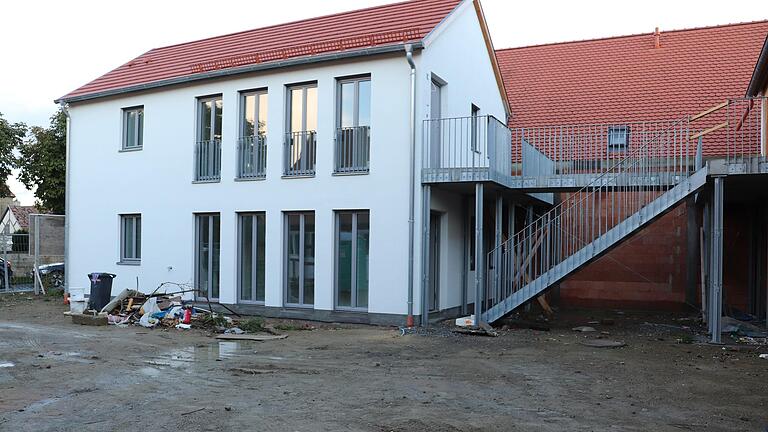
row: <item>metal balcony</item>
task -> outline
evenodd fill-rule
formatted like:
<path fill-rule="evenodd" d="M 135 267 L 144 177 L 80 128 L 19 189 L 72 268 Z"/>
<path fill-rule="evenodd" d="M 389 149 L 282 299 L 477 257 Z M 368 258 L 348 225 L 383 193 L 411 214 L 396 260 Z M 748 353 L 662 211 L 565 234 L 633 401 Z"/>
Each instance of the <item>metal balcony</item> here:
<path fill-rule="evenodd" d="M 217 139 L 205 140 L 196 142 L 195 149 L 195 181 L 216 181 L 220 180 L 221 166 L 221 140 Z"/>
<path fill-rule="evenodd" d="M 262 179 L 266 177 L 267 143 L 266 136 L 261 135 L 241 137 L 238 141 L 238 156 L 237 179 Z"/>
<path fill-rule="evenodd" d="M 317 137 L 316 131 L 302 131 L 286 133 L 284 157 L 284 176 L 288 177 L 311 176 L 315 176 Z"/>
<path fill-rule="evenodd" d="M 511 177 L 512 167 L 510 130 L 501 122 L 493 116 L 471 116 L 455 118 L 429 119 L 423 123 L 422 181 L 426 183 L 440 182 L 493 181 L 503 182 Z"/>
<path fill-rule="evenodd" d="M 352 127 L 337 128 L 335 140 L 335 157 L 334 172 L 339 174 L 362 173 L 366 173 L 369 171 L 370 153 L 370 126 L 358 126 Z"/>

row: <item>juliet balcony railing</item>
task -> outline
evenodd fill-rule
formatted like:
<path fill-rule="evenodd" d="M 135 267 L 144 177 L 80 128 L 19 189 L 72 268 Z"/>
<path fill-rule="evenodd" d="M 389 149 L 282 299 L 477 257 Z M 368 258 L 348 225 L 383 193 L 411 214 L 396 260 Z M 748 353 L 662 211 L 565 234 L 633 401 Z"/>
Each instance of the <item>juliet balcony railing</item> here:
<path fill-rule="evenodd" d="M 370 153 L 370 126 L 358 126 L 356 127 L 347 127 L 337 128 L 335 140 L 335 158 L 334 173 L 366 173 L 369 171 Z"/>
<path fill-rule="evenodd" d="M 267 143 L 266 136 L 261 135 L 241 137 L 238 141 L 238 152 L 237 179 L 262 179 L 266 177 Z"/>
<path fill-rule="evenodd" d="M 430 119 L 424 121 L 423 126 L 422 181 L 427 182 L 494 181 L 502 181 L 510 177 L 512 171 L 511 142 L 510 130 L 500 121 L 492 116 L 471 116 L 467 117 Z"/>
<path fill-rule="evenodd" d="M 315 175 L 316 159 L 317 135 L 315 130 L 310 131 L 304 131 L 287 133 L 285 138 L 284 165 L 284 176 L 288 177 L 297 176 L 311 176 Z"/>
<path fill-rule="evenodd" d="M 207 140 L 197 141 L 195 147 L 195 181 L 216 181 L 220 180 L 221 166 L 221 139 Z"/>

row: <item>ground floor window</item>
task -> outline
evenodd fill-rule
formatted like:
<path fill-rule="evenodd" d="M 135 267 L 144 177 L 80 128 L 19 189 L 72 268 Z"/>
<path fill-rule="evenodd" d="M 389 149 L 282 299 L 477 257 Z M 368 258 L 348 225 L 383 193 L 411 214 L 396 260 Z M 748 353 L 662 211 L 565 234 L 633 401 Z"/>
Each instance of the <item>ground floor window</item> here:
<path fill-rule="evenodd" d="M 220 284 L 219 280 L 220 270 L 220 215 L 217 213 L 199 214 L 195 215 L 195 285 L 197 289 L 198 297 L 213 299 L 219 299 Z"/>
<path fill-rule="evenodd" d="M 265 302 L 265 213 L 239 213 L 238 218 L 238 285 L 239 299 L 244 302 Z"/>
<path fill-rule="evenodd" d="M 120 262 L 125 263 L 139 263 L 141 259 L 141 215 L 137 214 L 120 215 L 121 231 L 121 245 Z"/>
<path fill-rule="evenodd" d="M 285 214 L 285 245 L 286 255 L 285 276 L 286 304 L 292 306 L 311 306 L 314 302 L 314 269 L 315 247 L 315 219 L 314 212 L 290 212 Z"/>
<path fill-rule="evenodd" d="M 368 211 L 340 211 L 336 213 L 335 275 L 337 306 L 341 308 L 367 309 L 368 305 L 369 273 L 369 244 L 370 232 Z"/>

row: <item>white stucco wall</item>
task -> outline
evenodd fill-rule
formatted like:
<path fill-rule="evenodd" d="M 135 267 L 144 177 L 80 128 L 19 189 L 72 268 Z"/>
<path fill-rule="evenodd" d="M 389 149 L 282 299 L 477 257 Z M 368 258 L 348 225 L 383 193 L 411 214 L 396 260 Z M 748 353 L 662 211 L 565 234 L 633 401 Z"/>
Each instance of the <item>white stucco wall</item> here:
<path fill-rule="evenodd" d="M 266 245 L 266 305 L 282 306 L 283 211 L 314 210 L 316 219 L 315 309 L 333 309 L 333 211 L 341 209 L 369 209 L 371 218 L 369 311 L 385 313 L 405 313 L 408 225 L 408 127 L 409 97 L 408 66 L 403 55 L 371 60 L 329 64 L 205 83 L 89 103 L 74 104 L 70 110 L 72 119 L 71 142 L 70 262 L 71 286 L 88 285 L 86 274 L 95 270 L 118 274 L 113 292 L 135 285 L 137 275 L 141 289 L 151 292 L 161 281 L 192 282 L 194 259 L 194 213 L 219 212 L 221 216 L 221 303 L 236 303 L 236 211 L 265 211 L 267 220 Z M 336 78 L 369 73 L 372 81 L 371 170 L 367 176 L 332 176 Z M 317 175 L 312 179 L 281 179 L 286 84 L 318 81 L 318 132 Z M 263 181 L 235 182 L 239 91 L 265 87 L 269 90 L 267 179 Z M 196 97 L 222 93 L 224 106 L 221 183 L 193 184 Z M 119 265 L 119 215 L 123 213 L 142 213 L 142 261 L 140 266 Z M 121 108 L 143 104 L 145 115 L 144 149 L 138 152 L 121 152 Z"/>
<path fill-rule="evenodd" d="M 506 115 L 503 96 L 499 90 L 475 9 L 471 1 L 466 1 L 451 14 L 442 25 L 427 38 L 424 51 L 418 60 L 418 80 L 417 117 L 419 123 L 418 134 L 417 167 L 421 167 L 422 145 L 422 120 L 428 118 L 431 111 L 430 84 L 433 73 L 446 83 L 441 90 L 441 116 L 445 118 L 470 116 L 472 103 L 480 108 L 480 115 L 491 115 L 506 123 Z M 440 270 L 440 310 L 460 306 L 463 240 L 463 212 L 460 195 L 441 191 L 439 186 L 433 186 L 431 206 L 443 214 L 443 225 Z M 468 302 L 474 302 L 474 271 L 468 274 Z M 421 200 L 417 199 L 417 235 L 422 233 Z M 421 262 L 417 258 L 416 286 L 420 288 Z M 421 197 L 421 183 L 417 187 L 416 197 Z M 421 252 L 422 242 L 417 240 L 418 256 Z"/>

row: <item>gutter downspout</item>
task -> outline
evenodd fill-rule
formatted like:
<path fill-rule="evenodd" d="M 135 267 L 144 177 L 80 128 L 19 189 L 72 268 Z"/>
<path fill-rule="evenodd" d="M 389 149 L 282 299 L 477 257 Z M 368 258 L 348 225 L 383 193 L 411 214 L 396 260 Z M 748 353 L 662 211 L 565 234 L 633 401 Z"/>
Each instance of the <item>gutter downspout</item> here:
<path fill-rule="evenodd" d="M 414 291 L 414 252 L 415 234 L 414 230 L 415 220 L 415 158 L 416 136 L 416 98 L 415 94 L 416 84 L 416 66 L 413 59 L 413 46 L 406 43 L 405 48 L 406 58 L 410 67 L 410 144 L 409 159 L 410 163 L 409 188 L 409 218 L 408 222 L 409 226 L 408 273 L 408 296 L 407 305 L 408 311 L 406 321 L 406 327 L 414 327 L 413 307 Z"/>
<path fill-rule="evenodd" d="M 70 227 L 69 217 L 70 213 L 70 165 L 71 161 L 70 154 L 71 118 L 69 110 L 69 105 L 61 101 L 60 106 L 66 116 L 65 160 L 65 196 L 64 251 L 64 255 L 65 269 L 69 267 L 69 259 L 70 255 L 69 251 Z M 64 271 L 64 285 L 65 293 L 69 293 L 70 271 Z"/>

